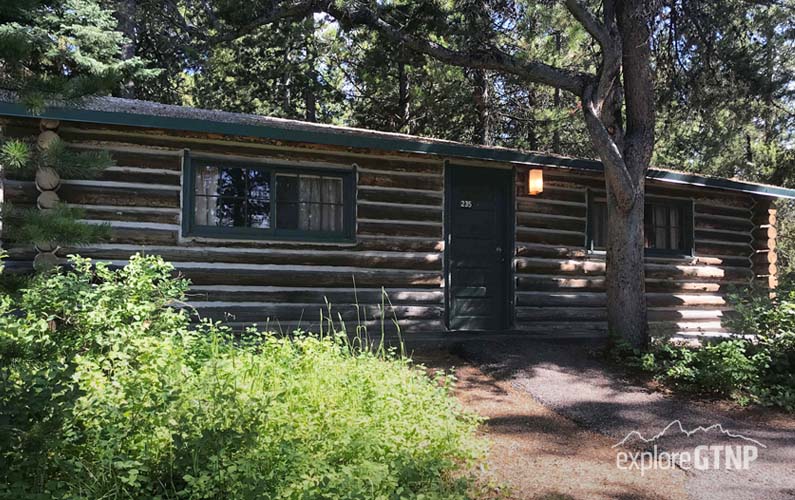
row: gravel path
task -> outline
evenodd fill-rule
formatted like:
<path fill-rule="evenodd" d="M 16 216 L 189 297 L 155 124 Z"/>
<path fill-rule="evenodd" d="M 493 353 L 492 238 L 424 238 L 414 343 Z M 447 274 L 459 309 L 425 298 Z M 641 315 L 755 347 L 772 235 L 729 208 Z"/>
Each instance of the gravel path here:
<path fill-rule="evenodd" d="M 454 352 L 499 380 L 509 381 L 515 387 L 524 391 L 549 408 L 598 433 L 611 437 L 617 443 L 632 431 L 637 431 L 647 438 L 651 438 L 677 419 L 685 430 L 721 424 L 724 429 L 762 443 L 765 447 L 757 446 L 758 455 L 747 470 L 688 470 L 685 488 L 689 497 L 695 499 L 795 499 L 795 419 L 770 412 L 748 412 L 728 409 L 713 403 L 701 403 L 667 396 L 632 384 L 606 367 L 592 352 L 599 346 L 582 342 L 552 342 L 537 340 L 508 340 L 485 342 L 466 342 L 454 346 Z M 750 441 L 727 436 L 719 431 L 697 432 L 688 437 L 675 427 L 654 442 L 660 451 L 693 453 L 697 445 L 755 445 Z M 620 450 L 633 451 L 652 450 L 652 444 L 647 444 L 633 435 Z"/>

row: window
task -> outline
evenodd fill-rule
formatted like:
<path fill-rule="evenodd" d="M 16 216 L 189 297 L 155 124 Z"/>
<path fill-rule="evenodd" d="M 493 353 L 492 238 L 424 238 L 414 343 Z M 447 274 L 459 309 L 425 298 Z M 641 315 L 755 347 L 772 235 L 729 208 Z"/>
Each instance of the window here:
<path fill-rule="evenodd" d="M 644 213 L 644 227 L 645 243 L 648 253 L 658 254 L 691 255 L 693 250 L 692 205 L 691 200 L 652 198 L 647 198 Z M 587 241 L 587 245 L 590 250 L 602 250 L 606 249 L 607 231 L 607 208 L 604 194 L 589 192 Z"/>
<path fill-rule="evenodd" d="M 183 209 L 183 232 L 187 235 L 224 237 L 323 240 L 350 240 L 353 236 L 353 174 L 349 172 L 259 166 L 191 158 L 186 154 L 185 205 Z"/>

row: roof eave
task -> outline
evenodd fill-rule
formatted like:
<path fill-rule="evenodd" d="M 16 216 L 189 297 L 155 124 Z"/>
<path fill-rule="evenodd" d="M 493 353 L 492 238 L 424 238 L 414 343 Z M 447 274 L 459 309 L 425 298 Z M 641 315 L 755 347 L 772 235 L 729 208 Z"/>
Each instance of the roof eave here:
<path fill-rule="evenodd" d="M 316 130 L 287 128 L 276 125 L 239 123 L 192 118 L 55 106 L 46 108 L 40 115 L 32 113 L 18 102 L 0 102 L 0 115 L 21 118 L 43 118 L 76 122 L 209 133 L 234 136 L 256 137 L 275 141 L 296 142 L 343 147 L 432 155 L 519 164 L 569 168 L 590 171 L 603 172 L 603 165 L 597 160 L 566 158 L 501 148 L 487 148 L 446 141 L 437 141 L 384 134 L 363 135 L 335 132 L 333 128 L 319 126 Z M 742 192 L 762 196 L 795 199 L 795 190 L 746 182 L 657 169 L 651 168 L 647 174 L 648 178 L 666 182 Z"/>

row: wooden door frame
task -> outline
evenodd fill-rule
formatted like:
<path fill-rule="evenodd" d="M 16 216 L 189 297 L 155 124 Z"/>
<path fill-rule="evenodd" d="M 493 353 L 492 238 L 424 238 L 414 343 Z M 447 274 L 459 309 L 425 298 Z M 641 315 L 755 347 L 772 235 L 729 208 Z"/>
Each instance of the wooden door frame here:
<path fill-rule="evenodd" d="M 515 319 L 515 287 L 516 223 L 516 177 L 517 171 L 515 167 L 508 169 L 452 164 L 449 160 L 445 160 L 443 166 L 444 181 L 443 214 L 443 236 L 444 240 L 443 275 L 445 288 L 444 293 L 444 323 L 446 330 L 450 330 L 451 301 L 450 292 L 450 268 L 449 264 L 450 250 L 450 233 L 452 206 L 451 186 L 452 187 L 451 173 L 454 168 L 463 168 L 482 169 L 486 175 L 491 171 L 497 170 L 510 173 L 505 186 L 508 190 L 505 202 L 505 217 L 507 226 L 504 239 L 506 256 L 504 266 L 505 279 L 504 283 L 505 301 L 503 305 L 506 318 L 503 330 L 513 330 Z"/>

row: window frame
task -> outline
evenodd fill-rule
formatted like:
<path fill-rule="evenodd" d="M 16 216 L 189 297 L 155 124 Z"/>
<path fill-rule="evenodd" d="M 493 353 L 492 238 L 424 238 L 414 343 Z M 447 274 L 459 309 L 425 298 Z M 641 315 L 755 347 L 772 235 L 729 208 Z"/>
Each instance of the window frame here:
<path fill-rule="evenodd" d="M 221 159 L 214 157 L 191 154 L 189 150 L 184 150 L 182 158 L 182 191 L 181 224 L 183 237 L 203 237 L 221 239 L 240 239 L 270 241 L 290 241 L 355 243 L 356 194 L 354 169 L 311 167 L 299 167 L 276 163 L 264 163 L 258 160 L 248 161 L 240 159 Z M 196 198 L 196 169 L 199 164 L 206 162 L 220 168 L 240 168 L 253 169 L 268 172 L 270 179 L 270 207 L 271 228 L 242 227 L 226 227 L 199 225 L 194 222 Z M 277 210 L 276 174 L 334 176 L 342 179 L 342 232 L 328 232 L 297 229 L 277 229 L 276 224 Z"/>
<path fill-rule="evenodd" d="M 649 256 L 670 257 L 680 257 L 687 258 L 695 256 L 694 233 L 694 200 L 690 198 L 673 197 L 654 195 L 645 197 L 644 214 L 651 204 L 674 206 L 684 209 L 684 218 L 682 225 L 683 249 L 676 249 L 644 248 L 645 255 Z M 594 213 L 593 205 L 597 196 L 607 196 L 604 191 L 588 189 L 587 194 L 586 221 L 586 250 L 590 253 L 598 255 L 605 254 L 606 250 L 593 248 L 593 222 L 592 217 Z M 643 223 L 645 232 L 645 216 Z"/>

